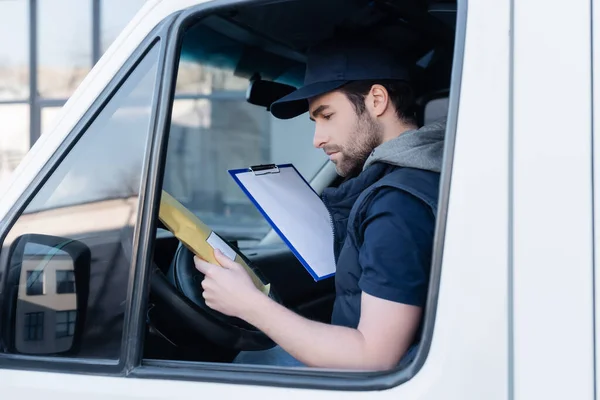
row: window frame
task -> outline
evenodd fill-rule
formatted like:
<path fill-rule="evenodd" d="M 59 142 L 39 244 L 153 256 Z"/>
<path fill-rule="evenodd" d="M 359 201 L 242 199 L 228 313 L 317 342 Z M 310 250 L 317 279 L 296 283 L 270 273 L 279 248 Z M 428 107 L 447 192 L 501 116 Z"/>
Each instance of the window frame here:
<path fill-rule="evenodd" d="M 44 270 L 27 270 L 26 273 L 26 280 L 27 284 L 26 288 L 26 296 L 42 296 L 46 294 L 46 275 Z M 29 293 L 29 289 L 34 287 L 33 284 L 41 286 L 41 293 Z M 32 276 L 36 276 L 34 280 L 32 281 L 30 286 L 29 282 Z"/>
<path fill-rule="evenodd" d="M 75 277 L 74 270 L 67 270 L 64 269 L 60 270 L 55 270 L 56 290 L 56 294 L 72 294 L 76 293 L 75 281 Z M 61 290 L 61 284 L 66 286 L 68 284 L 68 288 L 71 289 L 72 287 L 72 291 L 65 291 Z M 59 280 L 59 274 L 64 274 L 64 276 L 73 279 L 63 280 Z"/>
<path fill-rule="evenodd" d="M 8 234 L 29 204 L 39 191 L 106 106 L 110 102 L 144 58 L 154 47 L 158 46 L 156 89 L 153 94 L 148 137 L 143 162 L 141 178 L 141 188 L 139 197 L 140 211 L 134 227 L 134 239 L 130 274 L 131 278 L 127 286 L 126 306 L 121 341 L 121 352 L 119 360 L 76 358 L 30 355 L 0 353 L 0 368 L 17 369 L 26 369 L 78 373 L 82 372 L 123 376 L 131 368 L 130 351 L 131 343 L 130 320 L 132 312 L 131 301 L 135 285 L 132 275 L 138 268 L 135 258 L 135 250 L 136 246 L 135 233 L 140 229 L 141 209 L 147 178 L 147 173 L 153 135 L 158 117 L 158 105 L 161 94 L 163 80 L 161 76 L 168 48 L 166 39 L 169 28 L 175 19 L 178 12 L 167 17 L 157 24 L 131 54 L 59 146 L 28 187 L 11 208 L 4 220 L 0 221 L 0 269 L 7 265 L 6 254 L 2 254 L 2 247 Z M 7 320 L 0 306 L 0 329 L 11 329 L 11 326 L 3 326 L 2 321 Z M 4 300 L 0 291 L 0 304 Z M 4 283 L 0 278 L 0 285 Z"/>
<path fill-rule="evenodd" d="M 26 334 L 24 341 L 29 342 L 38 342 L 44 340 L 44 334 L 45 312 L 30 312 L 25 314 L 24 323 L 23 329 Z M 37 335 L 38 330 L 41 325 L 41 333 L 40 338 L 31 338 L 29 334 L 33 331 Z M 36 324 L 31 324 L 32 320 L 33 316 Z"/>
<path fill-rule="evenodd" d="M 439 202 L 427 303 L 423 326 L 422 341 L 414 361 L 402 371 L 362 372 L 338 372 L 319 369 L 309 370 L 296 370 L 273 366 L 257 366 L 163 360 L 142 360 L 143 340 L 140 336 L 134 340 L 138 347 L 131 350 L 133 360 L 141 360 L 139 366 L 132 369 L 130 376 L 139 378 L 185 380 L 286 387 L 348 391 L 384 390 L 395 387 L 409 380 L 417 374 L 427 359 L 433 335 L 439 290 L 456 133 L 465 43 L 468 0 L 457 0 L 457 17 L 446 133 L 445 154 L 440 182 Z M 152 150 L 151 169 L 148 174 L 147 191 L 144 195 L 140 213 L 143 219 L 137 246 L 139 264 L 146 266 L 143 273 L 138 269 L 138 279 L 134 280 L 137 289 L 133 304 L 139 314 L 147 300 L 150 283 L 150 267 L 162 184 L 171 113 L 175 90 L 179 57 L 184 31 L 190 26 L 212 13 L 225 11 L 245 2 L 242 0 L 218 0 L 189 8 L 179 15 L 167 37 L 168 51 L 163 77 L 163 90 L 160 101 L 157 132 Z M 138 314 L 137 332 L 143 332 L 144 319 Z M 260 0 L 253 2 L 258 5 L 269 1 Z"/>
<path fill-rule="evenodd" d="M 70 329 L 72 326 L 74 332 L 77 319 L 77 310 L 62 310 L 56 311 L 55 332 L 55 338 L 63 338 L 72 337 L 75 335 L 68 333 L 72 330 Z M 62 314 L 66 315 L 66 321 L 62 322 L 58 322 L 58 314 Z M 66 326 L 66 334 L 62 334 L 62 330 L 59 335 L 58 325 L 62 326 Z M 71 315 L 75 315 L 72 321 L 71 319 Z"/>

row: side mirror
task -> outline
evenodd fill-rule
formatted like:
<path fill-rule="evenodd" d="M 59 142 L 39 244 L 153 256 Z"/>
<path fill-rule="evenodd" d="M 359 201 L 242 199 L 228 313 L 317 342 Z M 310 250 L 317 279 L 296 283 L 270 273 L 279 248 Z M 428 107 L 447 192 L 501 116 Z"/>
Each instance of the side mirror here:
<path fill-rule="evenodd" d="M 276 82 L 258 79 L 251 81 L 246 94 L 246 100 L 251 104 L 266 107 L 268 112 L 272 103 L 296 90 L 297 89 L 293 86 Z"/>
<path fill-rule="evenodd" d="M 85 323 L 89 292 L 91 253 L 87 246 L 75 240 L 39 234 L 26 234 L 15 240 L 9 250 L 7 277 L 5 287 L 4 315 L 10 322 L 3 327 L 4 342 L 9 352 L 34 355 L 63 354 L 75 354 L 79 351 Z"/>

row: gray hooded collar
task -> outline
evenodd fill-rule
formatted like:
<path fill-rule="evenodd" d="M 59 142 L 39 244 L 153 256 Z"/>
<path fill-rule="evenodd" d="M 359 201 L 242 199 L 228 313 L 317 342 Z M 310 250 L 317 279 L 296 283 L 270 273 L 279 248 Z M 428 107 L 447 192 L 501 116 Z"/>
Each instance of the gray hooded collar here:
<path fill-rule="evenodd" d="M 418 129 L 406 131 L 396 138 L 388 141 L 375 148 L 364 164 L 363 171 L 375 162 L 380 162 L 402 167 L 408 167 L 436 172 L 441 172 L 444 143 L 444 137 L 446 125 L 446 119 L 445 117 Z"/>

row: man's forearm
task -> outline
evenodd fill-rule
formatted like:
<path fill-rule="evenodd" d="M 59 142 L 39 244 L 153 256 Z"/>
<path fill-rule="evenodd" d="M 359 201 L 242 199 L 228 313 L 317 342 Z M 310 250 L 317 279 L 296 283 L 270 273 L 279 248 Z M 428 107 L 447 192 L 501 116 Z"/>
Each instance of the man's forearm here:
<path fill-rule="evenodd" d="M 308 366 L 331 368 L 370 370 L 378 370 L 389 369 L 396 365 L 412 341 L 420 320 L 421 307 L 379 298 L 365 292 L 361 293 L 360 319 L 357 329 L 329 325 L 305 319 L 273 301 L 257 289 L 244 268 L 216 250 L 214 255 L 221 266 L 214 265 L 195 257 L 194 261 L 197 269 L 205 275 L 202 285 L 204 298 L 208 307 L 228 315 L 238 317 L 257 327 L 293 356 Z"/>
<path fill-rule="evenodd" d="M 313 321 L 300 316 L 280 305 L 264 295 L 260 294 L 252 306 L 242 318 L 261 330 L 295 358 L 308 366 L 328 368 L 336 368 L 368 370 L 379 370 L 391 367 L 376 359 L 372 353 L 370 354 L 367 343 L 362 333 L 356 329 L 325 324 Z"/>

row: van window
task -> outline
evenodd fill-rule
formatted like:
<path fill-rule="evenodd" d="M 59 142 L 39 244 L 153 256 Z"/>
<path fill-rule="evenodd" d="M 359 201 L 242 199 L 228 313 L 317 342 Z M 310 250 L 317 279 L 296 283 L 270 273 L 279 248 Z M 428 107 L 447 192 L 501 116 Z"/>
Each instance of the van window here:
<path fill-rule="evenodd" d="M 108 102 L 28 204 L 12 228 L 2 246 L 0 273 L 5 278 L 0 289 L 3 318 L 0 322 L 9 352 L 30 355 L 66 355 L 73 357 L 119 359 L 131 262 L 133 227 L 137 218 L 142 167 L 150 126 L 151 108 L 155 90 L 159 49 L 155 46 L 144 57 L 117 92 Z"/>

